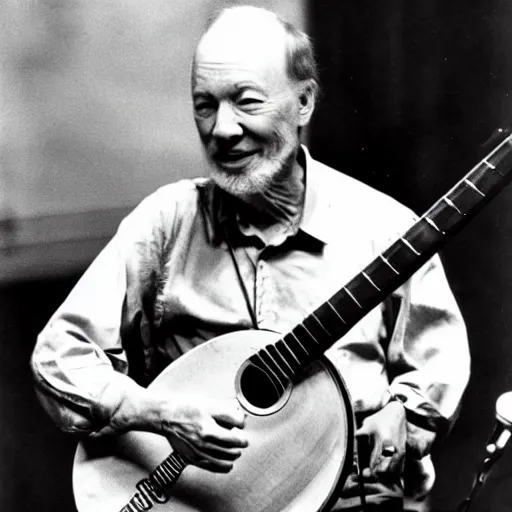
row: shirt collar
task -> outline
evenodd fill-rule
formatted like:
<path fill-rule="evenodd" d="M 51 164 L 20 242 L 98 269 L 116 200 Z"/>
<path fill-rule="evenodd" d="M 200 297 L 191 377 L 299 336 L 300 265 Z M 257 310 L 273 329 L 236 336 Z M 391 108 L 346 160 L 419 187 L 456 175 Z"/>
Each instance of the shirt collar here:
<path fill-rule="evenodd" d="M 203 215 L 205 229 L 208 240 L 213 245 L 222 245 L 225 238 L 224 232 L 227 226 L 230 222 L 229 205 L 229 195 L 221 189 L 210 179 L 202 179 L 195 182 L 199 195 L 199 201 Z"/>
<path fill-rule="evenodd" d="M 306 189 L 303 215 L 300 226 L 300 229 L 325 244 L 328 242 L 330 230 L 329 229 L 332 220 L 329 216 L 330 204 L 329 196 L 326 189 L 323 178 L 323 169 L 320 169 L 320 164 L 312 158 L 306 146 L 302 145 L 299 156 L 306 171 Z"/>
<path fill-rule="evenodd" d="M 314 238 L 325 245 L 328 241 L 330 220 L 328 216 L 330 208 L 330 202 L 324 186 L 323 171 L 320 164 L 312 158 L 306 146 L 302 145 L 298 155 L 299 161 L 305 170 L 306 188 L 303 214 L 299 230 Z M 215 185 L 211 179 L 197 181 L 200 199 L 205 219 L 205 228 L 210 242 L 215 245 L 223 245 L 224 233 L 227 228 L 231 236 L 236 232 L 240 233 L 236 226 L 236 201 L 227 193 Z"/>

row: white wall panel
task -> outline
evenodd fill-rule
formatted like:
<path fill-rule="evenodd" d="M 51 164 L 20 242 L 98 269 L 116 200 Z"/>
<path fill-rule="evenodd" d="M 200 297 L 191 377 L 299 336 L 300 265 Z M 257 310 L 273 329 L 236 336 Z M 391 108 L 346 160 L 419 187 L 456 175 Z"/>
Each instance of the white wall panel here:
<path fill-rule="evenodd" d="M 195 44 L 210 15 L 221 6 L 241 2 L 222 2 L 210 0 L 33 0 L 19 1 L 11 0 L 0 4 L 0 212 L 8 209 L 17 216 L 24 217 L 131 206 L 158 186 L 182 177 L 204 174 L 202 157 L 193 124 L 189 91 L 189 68 Z M 252 2 L 273 9 L 299 24 L 303 22 L 302 2 L 286 0 Z"/>

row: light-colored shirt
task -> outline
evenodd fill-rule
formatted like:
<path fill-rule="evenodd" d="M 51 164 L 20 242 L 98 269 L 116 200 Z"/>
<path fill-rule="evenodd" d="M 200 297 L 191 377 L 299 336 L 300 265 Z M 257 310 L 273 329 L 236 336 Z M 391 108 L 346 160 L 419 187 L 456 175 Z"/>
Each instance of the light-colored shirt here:
<path fill-rule="evenodd" d="M 127 374 L 145 386 L 166 366 L 186 352 L 216 336 L 236 330 L 253 328 L 249 311 L 225 237 L 229 238 L 258 328 L 287 333 L 336 292 L 408 229 L 415 219 L 413 213 L 389 197 L 314 160 L 304 147 L 300 155 L 307 174 L 304 211 L 297 233 L 278 246 L 264 246 L 257 237 L 244 235 L 237 222 L 236 201 L 220 190 L 208 179 L 185 180 L 163 187 L 148 197 L 123 221 L 110 243 L 105 247 L 40 334 L 31 360 L 37 387 L 43 405 L 64 430 L 100 434 L 110 421 L 100 399 L 106 387 L 122 386 Z M 387 300 L 370 312 L 326 352 L 343 376 L 352 398 L 354 411 L 362 414 L 383 408 L 391 395 L 399 396 L 409 412 L 446 419 L 447 425 L 454 417 L 469 376 L 469 354 L 465 328 L 438 257 L 434 257 L 392 295 L 398 312 L 391 324 L 385 320 L 391 302 Z M 410 425 L 407 442 L 421 445 L 422 430 Z"/>

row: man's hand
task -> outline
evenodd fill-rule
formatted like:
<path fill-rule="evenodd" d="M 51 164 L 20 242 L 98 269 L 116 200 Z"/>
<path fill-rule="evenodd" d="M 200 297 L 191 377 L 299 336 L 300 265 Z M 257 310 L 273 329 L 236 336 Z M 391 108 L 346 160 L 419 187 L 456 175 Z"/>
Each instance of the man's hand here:
<path fill-rule="evenodd" d="M 244 428 L 245 416 L 236 401 L 219 402 L 192 395 L 181 395 L 172 397 L 161 411 L 161 424 L 162 432 L 169 440 L 172 446 L 191 463 L 199 467 L 213 472 L 226 473 L 232 469 L 234 462 L 242 453 L 242 449 L 248 446 L 248 442 L 239 430 Z"/>
<path fill-rule="evenodd" d="M 400 473 L 403 468 L 405 451 L 406 451 L 407 428 L 405 412 L 403 405 L 398 402 L 390 402 L 382 409 L 364 419 L 362 426 L 357 430 L 356 435 L 359 438 L 367 436 L 371 451 L 369 466 L 363 470 L 363 476 L 367 478 L 372 476 L 384 479 L 388 476 L 394 476 Z"/>
<path fill-rule="evenodd" d="M 138 430 L 156 433 L 167 437 L 172 446 L 192 464 L 210 471 L 225 473 L 231 470 L 236 459 L 241 455 L 242 451 L 248 444 L 241 430 L 245 424 L 245 415 L 235 399 L 222 401 L 210 399 L 201 396 L 158 391 L 144 388 L 125 375 L 115 373 L 116 379 L 111 386 L 106 387 L 101 396 L 102 409 L 109 422 L 96 435 L 120 434 L 132 430 Z"/>

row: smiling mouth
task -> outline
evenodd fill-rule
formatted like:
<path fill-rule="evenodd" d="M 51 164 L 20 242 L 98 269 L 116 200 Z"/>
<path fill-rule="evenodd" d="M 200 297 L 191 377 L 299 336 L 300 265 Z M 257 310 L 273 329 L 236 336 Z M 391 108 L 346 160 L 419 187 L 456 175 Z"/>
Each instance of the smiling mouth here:
<path fill-rule="evenodd" d="M 217 153 L 214 159 L 219 165 L 231 167 L 237 167 L 245 165 L 250 158 L 257 154 L 257 151 L 252 151 L 242 152 L 236 151 L 238 152 L 227 152 Z"/>

